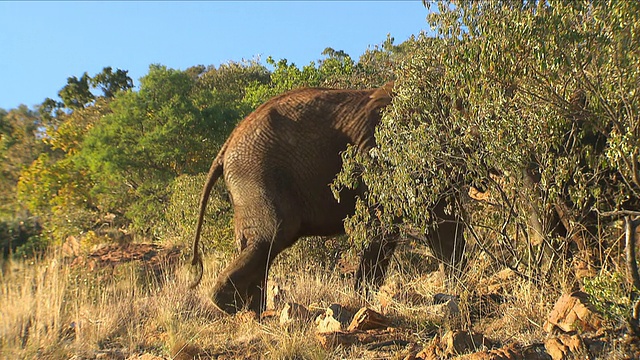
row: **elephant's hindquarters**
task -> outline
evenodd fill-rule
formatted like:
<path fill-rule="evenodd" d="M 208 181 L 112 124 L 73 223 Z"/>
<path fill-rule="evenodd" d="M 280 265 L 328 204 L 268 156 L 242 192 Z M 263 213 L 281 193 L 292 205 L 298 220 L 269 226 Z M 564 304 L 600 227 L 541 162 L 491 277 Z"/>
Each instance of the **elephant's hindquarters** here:
<path fill-rule="evenodd" d="M 355 210 L 355 194 L 353 190 L 341 191 L 340 196 L 340 201 L 334 198 L 330 185 L 343 165 L 340 153 L 346 149 L 348 140 L 343 134 L 332 128 L 315 129 L 314 134 L 303 134 L 301 143 L 294 146 L 288 145 L 285 150 L 289 155 L 285 161 L 277 167 L 275 177 L 278 181 L 278 193 L 289 199 L 297 208 L 291 209 L 300 215 L 301 220 L 299 236 L 324 235 L 332 235 L 339 234 L 344 232 L 343 220 Z"/>
<path fill-rule="evenodd" d="M 271 127 L 260 129 L 259 134 L 237 142 L 225 158 L 225 178 L 234 206 L 236 225 L 253 226 L 255 222 L 276 221 L 283 225 L 296 228 L 293 235 L 296 239 L 301 236 L 312 235 L 332 235 L 344 232 L 343 219 L 354 212 L 355 196 L 353 191 L 345 191 L 341 193 L 339 203 L 333 195 L 329 186 L 342 166 L 340 152 L 346 149 L 348 140 L 344 135 L 329 127 L 312 129 L 300 127 L 298 123 L 290 121 L 273 129 L 274 124 L 270 122 Z M 278 136 L 278 141 L 272 140 L 272 136 Z"/>

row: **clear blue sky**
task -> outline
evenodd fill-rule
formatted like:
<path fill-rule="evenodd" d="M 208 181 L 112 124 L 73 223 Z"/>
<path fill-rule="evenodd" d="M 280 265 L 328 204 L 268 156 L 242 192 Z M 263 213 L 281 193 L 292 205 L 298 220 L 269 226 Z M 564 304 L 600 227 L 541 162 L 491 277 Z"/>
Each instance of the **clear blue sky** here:
<path fill-rule="evenodd" d="M 107 66 L 127 70 L 137 87 L 139 78 L 147 73 L 149 65 L 157 63 L 176 69 L 184 69 L 197 64 L 218 66 L 222 63 L 271 56 L 277 59 L 284 58 L 299 65 L 305 65 L 322 57 L 321 52 L 327 47 L 345 51 L 356 59 L 367 47 L 382 43 L 389 32 L 398 43 L 429 29 L 426 19 L 427 11 L 420 0 L 405 1 L 209 1 L 83 2 L 79 1 L 61 2 L 0 2 L 0 107 L 8 110 L 22 104 L 32 107 L 40 103 L 47 97 L 57 98 L 57 93 L 66 83 L 67 76 L 80 76 L 86 71 L 91 77 Z"/>

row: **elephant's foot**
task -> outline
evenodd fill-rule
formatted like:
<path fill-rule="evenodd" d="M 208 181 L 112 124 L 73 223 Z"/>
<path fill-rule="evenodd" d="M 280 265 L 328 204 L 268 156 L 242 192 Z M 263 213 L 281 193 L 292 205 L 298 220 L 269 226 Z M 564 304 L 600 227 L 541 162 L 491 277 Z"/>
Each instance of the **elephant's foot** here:
<path fill-rule="evenodd" d="M 243 308 L 246 301 L 236 289 L 228 284 L 218 282 L 214 288 L 212 292 L 212 300 L 216 306 L 226 313 L 230 314 L 234 314 Z"/>
<path fill-rule="evenodd" d="M 212 292 L 212 300 L 220 309 L 229 314 L 234 314 L 241 310 L 246 309 L 253 311 L 257 314 L 261 313 L 264 307 L 263 292 L 259 286 L 254 284 L 243 287 L 239 284 L 235 284 L 227 278 L 226 281 L 218 281 Z"/>

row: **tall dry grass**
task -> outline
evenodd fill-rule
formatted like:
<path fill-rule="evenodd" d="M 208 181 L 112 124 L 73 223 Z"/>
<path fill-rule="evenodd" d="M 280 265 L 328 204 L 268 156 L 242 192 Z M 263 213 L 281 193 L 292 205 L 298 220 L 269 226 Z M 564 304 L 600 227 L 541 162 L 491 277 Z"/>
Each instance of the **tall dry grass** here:
<path fill-rule="evenodd" d="M 245 313 L 232 317 L 221 315 L 208 298 L 208 292 L 229 257 L 218 257 L 208 253 L 203 282 L 195 292 L 187 289 L 190 275 L 186 259 L 176 266 L 167 265 L 159 271 L 150 271 L 136 262 L 90 271 L 80 266 L 73 267 L 56 253 L 38 261 L 10 263 L 0 280 L 0 358 L 12 359 L 92 359 L 99 355 L 109 358 L 126 358 L 141 354 L 180 359 L 192 358 L 301 359 L 402 358 L 406 349 L 389 350 L 382 355 L 363 346 L 323 348 L 316 339 L 313 318 L 281 327 L 276 318 L 260 320 Z M 330 264 L 317 262 L 304 247 L 309 244 L 298 244 L 277 259 L 270 274 L 270 284 L 278 284 L 283 294 L 279 303 L 296 302 L 318 313 L 334 302 L 356 311 L 361 305 L 385 312 L 394 326 L 404 329 L 413 342 L 426 345 L 437 335 L 451 329 L 476 330 L 495 341 L 525 345 L 543 340 L 545 336 L 542 326 L 558 295 L 564 290 L 557 279 L 542 286 L 518 277 L 472 247 L 467 269 L 458 277 L 444 276 L 425 247 L 408 244 L 401 246 L 392 263 L 385 287 L 395 295 L 383 309 L 376 290 L 365 296 L 354 291 L 352 278 L 341 273 Z M 439 293 L 458 296 L 460 312 L 444 318 L 433 317 L 434 295 Z M 491 293 L 499 294 L 502 301 L 488 302 L 482 296 Z M 558 268 L 556 277 L 567 276 Z"/>

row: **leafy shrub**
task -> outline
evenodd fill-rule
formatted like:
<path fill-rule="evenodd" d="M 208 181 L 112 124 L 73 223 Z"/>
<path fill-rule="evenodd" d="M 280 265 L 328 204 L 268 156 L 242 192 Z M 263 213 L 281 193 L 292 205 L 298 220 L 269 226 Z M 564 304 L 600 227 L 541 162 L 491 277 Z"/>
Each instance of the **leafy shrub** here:
<path fill-rule="evenodd" d="M 376 133 L 378 149 L 367 157 L 351 152 L 347 153 L 345 165 L 337 186 L 354 186 L 358 177 L 369 189 L 368 203 L 363 203 L 349 223 L 352 232 L 376 231 L 368 224 L 380 222 L 380 231 L 393 226 L 400 216 L 412 229 L 426 230 L 432 221 L 427 210 L 442 197 L 463 199 L 469 184 L 480 178 L 488 178 L 496 202 L 486 211 L 498 211 L 499 217 L 477 217 L 467 224 L 471 234 L 485 233 L 489 239 L 509 251 L 507 263 L 540 265 L 537 259 L 546 254 L 557 260 L 567 242 L 558 240 L 547 226 L 542 233 L 544 250 L 525 259 L 522 250 L 531 251 L 529 220 L 532 213 L 540 213 L 542 220 L 549 219 L 558 208 L 565 210 L 564 218 L 569 236 L 597 222 L 598 213 L 623 209 L 634 210 L 640 206 L 640 173 L 637 159 L 640 152 L 640 94 L 636 87 L 640 80 L 638 42 L 640 6 L 637 2 L 604 3 L 588 1 L 561 2 L 535 1 L 438 2 L 438 10 L 428 18 L 438 33 L 436 38 L 421 37 L 407 51 L 411 54 L 398 66 L 394 103 L 387 111 Z M 488 176 L 493 169 L 505 176 L 497 180 Z M 468 202 L 454 205 L 468 208 Z"/>
<path fill-rule="evenodd" d="M 208 174 L 200 174 L 198 175 L 183 175 L 176 178 L 171 186 L 171 192 L 166 209 L 165 219 L 161 228 L 164 236 L 177 238 L 180 242 L 189 243 L 193 238 L 195 231 L 199 209 L 199 203 L 202 190 Z M 232 217 L 233 212 L 223 180 L 219 179 L 212 190 L 207 207 L 207 212 L 205 213 L 201 244 L 217 251 L 232 252 L 235 248 L 235 244 Z"/>
<path fill-rule="evenodd" d="M 25 217 L 12 220 L 6 220 L 0 221 L 0 247 L 2 250 L 3 258 L 6 259 L 12 254 L 17 257 L 31 257 L 45 250 L 48 245 L 48 241 L 45 237 L 41 235 L 42 228 L 38 220 L 32 217 Z"/>
<path fill-rule="evenodd" d="M 24 244 L 16 248 L 15 252 L 14 257 L 19 258 L 30 258 L 41 255 L 46 251 L 49 245 L 48 239 L 44 235 L 39 234 L 28 237 Z"/>
<path fill-rule="evenodd" d="M 590 301 L 595 306 L 598 311 L 611 321 L 619 321 L 627 316 L 631 313 L 630 308 L 630 301 L 626 284 L 625 274 L 617 271 L 610 272 L 602 271 L 598 276 L 591 278 L 583 278 L 583 287 L 585 292 L 590 295 Z"/>

